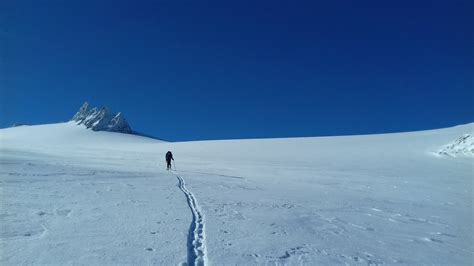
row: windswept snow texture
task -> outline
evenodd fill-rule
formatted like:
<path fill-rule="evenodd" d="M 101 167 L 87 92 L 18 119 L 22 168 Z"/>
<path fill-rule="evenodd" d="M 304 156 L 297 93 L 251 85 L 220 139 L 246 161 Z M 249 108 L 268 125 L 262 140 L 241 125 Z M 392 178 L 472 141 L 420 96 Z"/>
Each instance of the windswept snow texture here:
<path fill-rule="evenodd" d="M 108 265 L 112 264 L 157 265 L 197 264 L 238 265 L 319 265 L 348 264 L 352 265 L 405 264 L 471 265 L 473 261 L 473 158 L 468 156 L 439 156 L 439 149 L 466 134 L 473 135 L 473 124 L 438 130 L 396 134 L 338 137 L 169 143 L 134 135 L 86 130 L 85 126 L 70 123 L 0 129 L 0 261 L 0 265 L 37 264 L 60 264 Z M 165 171 L 164 154 L 169 150 L 174 152 L 176 171 Z"/>

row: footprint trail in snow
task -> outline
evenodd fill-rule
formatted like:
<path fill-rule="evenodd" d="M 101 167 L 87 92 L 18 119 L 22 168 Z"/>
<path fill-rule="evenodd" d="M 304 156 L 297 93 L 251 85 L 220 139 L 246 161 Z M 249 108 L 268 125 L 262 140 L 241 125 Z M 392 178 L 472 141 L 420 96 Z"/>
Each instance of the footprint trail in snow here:
<path fill-rule="evenodd" d="M 192 221 L 189 229 L 188 236 L 187 246 L 188 260 L 188 265 L 206 265 L 206 249 L 205 240 L 204 221 L 204 217 L 201 212 L 195 196 L 186 188 L 184 179 L 176 174 L 176 176 L 179 182 L 178 186 L 185 195 L 188 204 L 191 210 L 192 214 Z"/>

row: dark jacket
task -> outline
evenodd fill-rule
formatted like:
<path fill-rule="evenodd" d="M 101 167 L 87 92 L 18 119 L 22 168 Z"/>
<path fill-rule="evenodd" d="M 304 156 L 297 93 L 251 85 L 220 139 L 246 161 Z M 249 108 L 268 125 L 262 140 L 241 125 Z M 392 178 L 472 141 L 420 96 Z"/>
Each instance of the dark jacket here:
<path fill-rule="evenodd" d="M 166 161 L 168 161 L 168 162 L 172 160 L 174 160 L 172 153 L 169 151 L 166 153 Z"/>

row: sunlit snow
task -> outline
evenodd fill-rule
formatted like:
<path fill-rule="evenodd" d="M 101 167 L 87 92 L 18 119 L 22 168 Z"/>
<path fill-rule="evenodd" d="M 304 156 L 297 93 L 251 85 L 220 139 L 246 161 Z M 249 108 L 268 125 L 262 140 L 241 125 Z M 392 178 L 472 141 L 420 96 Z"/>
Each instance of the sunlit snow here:
<path fill-rule="evenodd" d="M 473 261 L 473 157 L 464 152 L 451 156 L 439 152 L 467 134 L 473 135 L 473 124 L 437 130 L 395 134 L 357 136 L 253 140 L 205 141 L 170 143 L 133 135 L 108 132 L 96 132 L 72 122 L 57 124 L 0 129 L 0 240 L 0 265 L 37 264 L 82 264 L 86 265 L 139 264 L 175 265 L 188 263 L 221 265 L 282 264 L 296 265 L 333 264 L 425 264 L 470 265 Z M 167 172 L 164 157 L 167 150 L 174 152 L 175 171 Z"/>

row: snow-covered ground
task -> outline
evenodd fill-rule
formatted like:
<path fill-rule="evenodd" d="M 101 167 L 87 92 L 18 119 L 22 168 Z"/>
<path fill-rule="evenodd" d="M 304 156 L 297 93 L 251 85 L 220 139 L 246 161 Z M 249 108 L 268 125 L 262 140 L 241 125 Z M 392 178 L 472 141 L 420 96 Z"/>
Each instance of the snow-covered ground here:
<path fill-rule="evenodd" d="M 169 143 L 138 136 L 107 132 L 94 132 L 70 122 L 50 125 L 16 127 L 0 130 L 0 265 L 37 264 L 75 264 L 94 265 L 117 264 L 148 264 L 171 265 L 200 263 L 217 265 L 240 264 L 370 264 L 424 264 L 469 265 L 473 263 L 473 198 L 474 160 L 468 148 L 453 156 L 446 156 L 440 151 L 457 143 L 469 145 L 459 139 L 474 133 L 473 124 L 437 130 L 395 134 L 341 137 L 189 142 Z M 167 150 L 172 150 L 176 160 L 176 171 L 165 171 L 164 156 Z"/>

